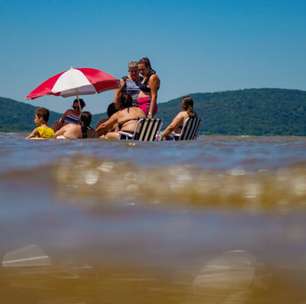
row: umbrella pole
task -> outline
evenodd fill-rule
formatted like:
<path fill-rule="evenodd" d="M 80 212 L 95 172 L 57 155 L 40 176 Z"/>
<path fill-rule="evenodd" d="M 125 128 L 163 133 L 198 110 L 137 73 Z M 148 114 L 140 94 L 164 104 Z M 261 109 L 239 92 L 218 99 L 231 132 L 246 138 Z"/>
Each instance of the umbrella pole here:
<path fill-rule="evenodd" d="M 77 95 L 76 98 L 77 98 L 80 115 L 79 118 L 79 122 L 81 126 L 81 130 L 82 130 L 81 117 L 82 111 L 80 101 L 79 95 Z"/>
<path fill-rule="evenodd" d="M 81 107 L 79 95 L 77 95 L 76 98 L 77 98 L 80 115 L 79 118 L 79 122 L 81 126 L 81 131 L 83 134 L 82 127 L 81 119 L 82 109 Z"/>

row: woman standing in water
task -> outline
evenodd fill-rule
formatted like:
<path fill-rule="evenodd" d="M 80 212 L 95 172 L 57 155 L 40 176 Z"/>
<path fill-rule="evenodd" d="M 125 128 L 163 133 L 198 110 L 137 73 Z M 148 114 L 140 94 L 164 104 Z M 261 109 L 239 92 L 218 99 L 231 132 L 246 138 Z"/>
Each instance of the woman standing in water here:
<path fill-rule="evenodd" d="M 137 98 L 140 92 L 139 83 L 140 85 L 140 80 L 137 61 L 130 61 L 128 65 L 128 76 L 124 76 L 120 81 L 120 88 L 116 91 L 115 96 L 115 103 L 118 109 L 120 109 L 121 104 L 120 103 L 120 99 L 123 93 L 131 96 L 133 100 L 133 104 L 137 106 Z"/>
<path fill-rule="evenodd" d="M 160 85 L 160 80 L 156 72 L 152 69 L 151 64 L 149 58 L 145 57 L 138 62 L 138 70 L 140 74 L 143 79 L 138 85 L 140 89 L 139 94 L 137 98 L 137 103 L 140 109 L 142 109 L 148 118 L 152 118 L 156 114 L 157 110 L 157 100 L 158 92 Z"/>

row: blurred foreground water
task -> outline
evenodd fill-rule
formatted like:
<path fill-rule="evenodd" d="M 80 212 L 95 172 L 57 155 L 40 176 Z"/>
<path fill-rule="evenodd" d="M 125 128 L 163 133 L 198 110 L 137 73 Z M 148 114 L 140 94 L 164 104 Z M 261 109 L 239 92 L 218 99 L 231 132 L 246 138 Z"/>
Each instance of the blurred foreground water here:
<path fill-rule="evenodd" d="M 306 304 L 306 137 L 204 137 L 195 142 L 175 143 L 145 143 L 111 142 L 96 140 L 70 141 L 25 141 L 22 134 L 0 134 L 0 291 L 1 303 L 61 303 L 66 304 L 99 303 L 289 303 Z"/>

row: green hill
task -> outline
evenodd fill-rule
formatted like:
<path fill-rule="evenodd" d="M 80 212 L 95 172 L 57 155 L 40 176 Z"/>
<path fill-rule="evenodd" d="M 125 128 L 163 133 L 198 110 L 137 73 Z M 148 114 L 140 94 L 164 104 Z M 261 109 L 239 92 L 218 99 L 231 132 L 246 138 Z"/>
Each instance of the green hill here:
<path fill-rule="evenodd" d="M 298 90 L 276 89 L 248 89 L 213 93 L 201 93 L 191 94 L 195 101 L 195 110 L 202 119 L 201 130 L 201 134 L 247 135 L 306 135 L 306 92 Z M 0 131 L 21 131 L 33 129 L 33 118 L 35 107 L 9 99 L 0 97 Z M 180 97 L 168 102 L 159 104 L 159 109 L 158 116 L 162 118 L 165 126 L 170 122 L 173 117 L 180 109 Z M 51 112 L 50 125 L 59 117 L 59 113 Z M 93 117 L 93 126 L 101 118 L 103 114 L 98 114 Z"/>
<path fill-rule="evenodd" d="M 33 120 L 36 107 L 28 104 L 11 99 L 7 98 L 0 97 L 0 132 L 29 131 L 34 128 L 34 124 Z M 60 117 L 60 113 L 50 111 L 49 125 L 52 126 L 56 120 Z M 101 119 L 102 116 L 107 116 L 104 114 L 93 115 L 93 125 L 95 125 L 97 121 Z"/>
<path fill-rule="evenodd" d="M 202 134 L 246 135 L 306 135 L 306 92 L 299 90 L 275 89 L 247 89 L 241 90 L 212 93 L 201 93 L 191 94 L 195 102 L 195 110 L 202 119 L 201 130 Z M 171 119 L 172 113 L 176 113 L 179 108 L 179 99 L 172 100 L 159 106 L 159 116 L 163 118 L 166 125 Z"/>
<path fill-rule="evenodd" d="M 0 97 L 0 131 L 28 131 L 33 129 L 34 125 L 33 118 L 34 118 L 35 108 L 34 106 L 11 99 Z M 51 124 L 57 120 L 60 114 L 54 112 L 50 112 L 50 117 L 49 121 Z"/>

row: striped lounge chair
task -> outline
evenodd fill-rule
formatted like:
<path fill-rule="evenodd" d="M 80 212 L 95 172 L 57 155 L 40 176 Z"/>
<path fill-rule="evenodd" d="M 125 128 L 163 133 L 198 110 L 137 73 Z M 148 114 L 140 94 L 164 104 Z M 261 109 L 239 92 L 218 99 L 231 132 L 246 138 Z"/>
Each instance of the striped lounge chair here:
<path fill-rule="evenodd" d="M 201 120 L 201 119 L 196 116 L 194 117 L 188 118 L 184 123 L 182 130 L 180 134 L 174 134 L 174 139 L 179 141 L 182 140 L 193 140 L 197 139 L 199 131 L 199 127 Z"/>
<path fill-rule="evenodd" d="M 147 141 L 154 141 L 156 140 L 156 136 L 160 131 L 162 124 L 162 123 L 161 119 L 157 118 L 143 118 L 139 120 L 138 120 L 136 129 L 133 135 L 125 132 L 119 132 L 122 140 L 128 140 Z"/>

